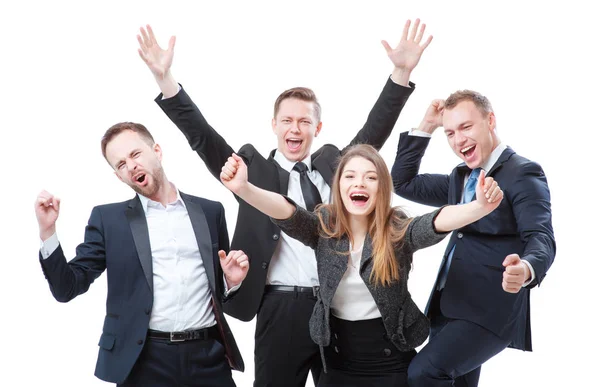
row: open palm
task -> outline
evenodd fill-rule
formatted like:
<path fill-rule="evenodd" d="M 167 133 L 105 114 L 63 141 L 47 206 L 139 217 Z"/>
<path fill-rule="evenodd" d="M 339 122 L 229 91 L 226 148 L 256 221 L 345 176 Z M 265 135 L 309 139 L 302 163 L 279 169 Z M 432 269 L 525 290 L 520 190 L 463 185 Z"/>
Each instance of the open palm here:
<path fill-rule="evenodd" d="M 145 31 L 144 27 L 140 28 L 141 35 L 137 36 L 140 47 L 138 50 L 139 55 L 151 70 L 155 77 L 162 78 L 169 70 L 172 64 L 174 55 L 174 48 L 176 39 L 173 35 L 169 41 L 169 45 L 166 50 L 161 48 L 158 44 L 152 29 L 148 24 Z"/>
<path fill-rule="evenodd" d="M 420 20 L 416 19 L 415 23 L 412 29 L 410 29 L 411 23 L 409 19 L 405 24 L 402 37 L 396 47 L 392 48 L 387 41 L 383 40 L 382 43 L 390 59 L 393 63 L 395 67 L 411 71 L 417 66 L 423 52 L 431 42 L 433 36 L 429 36 L 427 40 L 422 44 L 421 43 L 425 30 L 426 25 L 422 24 L 419 29 Z"/>

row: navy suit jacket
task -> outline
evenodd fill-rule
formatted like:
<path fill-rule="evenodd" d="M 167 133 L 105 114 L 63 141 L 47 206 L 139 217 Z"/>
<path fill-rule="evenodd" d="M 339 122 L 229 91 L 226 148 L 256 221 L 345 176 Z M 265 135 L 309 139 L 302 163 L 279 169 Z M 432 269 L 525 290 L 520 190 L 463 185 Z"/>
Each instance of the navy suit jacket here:
<path fill-rule="evenodd" d="M 93 209 L 86 228 L 84 242 L 77 247 L 75 258 L 68 263 L 60 246 L 46 259 L 40 259 L 43 271 L 49 283 L 52 294 L 59 302 L 67 302 L 87 291 L 92 282 L 107 270 L 107 290 L 106 315 L 99 343 L 99 353 L 95 373 L 97 377 L 108 382 L 121 383 L 125 380 L 139 356 L 146 338 L 153 302 L 153 278 L 151 248 L 145 214 L 137 194 L 133 199 L 123 202 L 98 206 Z M 218 249 L 229 251 L 229 242 L 223 206 L 219 203 L 181 193 L 191 221 L 206 272 L 212 295 L 212 307 L 226 352 L 227 358 L 232 368 L 243 372 L 243 361 L 230 329 L 223 315 L 221 303 L 224 292 L 223 275 L 218 256 Z"/>
<path fill-rule="evenodd" d="M 551 219 L 550 195 L 546 177 L 540 165 L 516 154 L 511 148 L 507 147 L 486 175 L 495 178 L 504 193 L 504 198 L 498 208 L 482 219 L 453 232 L 440 267 L 442 268 L 453 246 L 456 245 L 446 283 L 440 299 L 440 307 L 443 315 L 450 318 L 467 320 L 482 326 L 503 338 L 510 338 L 511 347 L 531 351 L 530 303 L 529 289 L 541 283 L 555 257 L 555 244 Z M 405 132 L 401 134 L 395 162 L 392 170 L 395 192 L 402 197 L 415 202 L 431 206 L 438 206 L 460 203 L 465 180 L 470 170 L 463 162 L 448 175 L 436 174 L 418 174 L 420 163 L 430 139 L 425 137 L 411 136 Z M 506 256 L 514 253 L 530 263 L 535 273 L 535 280 L 516 294 L 505 292 L 502 287 L 504 268 L 502 264 Z M 429 311 L 430 298 L 425 313 L 432 317 Z M 433 297 L 439 278 L 439 274 L 432 292 Z"/>

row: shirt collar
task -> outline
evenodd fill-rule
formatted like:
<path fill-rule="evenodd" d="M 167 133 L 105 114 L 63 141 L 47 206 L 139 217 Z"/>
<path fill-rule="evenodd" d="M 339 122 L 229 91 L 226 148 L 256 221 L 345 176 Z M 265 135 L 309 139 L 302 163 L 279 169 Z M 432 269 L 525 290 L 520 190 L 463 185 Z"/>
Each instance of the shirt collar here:
<path fill-rule="evenodd" d="M 487 161 L 483 164 L 481 168 L 487 173 L 489 172 L 494 165 L 498 160 L 503 152 L 507 147 L 504 143 L 500 143 L 491 153 Z"/>
<path fill-rule="evenodd" d="M 139 194 L 137 194 L 141 202 L 144 212 L 147 213 L 149 207 L 158 208 L 164 208 L 161 203 L 152 200 L 143 195 L 138 193 Z M 177 195 L 176 200 L 170 203 L 167 204 L 170 205 L 175 205 L 179 204 L 184 206 L 185 208 L 185 204 L 181 197 L 180 193 L 172 183 L 170 183 L 173 187 L 175 190 Z"/>
<path fill-rule="evenodd" d="M 288 160 L 279 150 L 276 150 L 274 155 L 273 157 L 278 164 L 285 170 L 289 173 L 292 171 L 294 166 L 297 162 Z M 309 154 L 304 160 L 302 160 L 307 166 L 309 171 L 312 171 L 311 158 Z"/>

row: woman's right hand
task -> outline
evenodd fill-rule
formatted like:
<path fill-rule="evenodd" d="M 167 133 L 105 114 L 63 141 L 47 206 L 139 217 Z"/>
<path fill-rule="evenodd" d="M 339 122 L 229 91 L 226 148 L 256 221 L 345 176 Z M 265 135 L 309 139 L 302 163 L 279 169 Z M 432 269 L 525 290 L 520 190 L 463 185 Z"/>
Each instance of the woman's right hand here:
<path fill-rule="evenodd" d="M 227 188 L 240 197 L 240 193 L 248 184 L 248 178 L 247 167 L 243 159 L 236 154 L 233 153 L 222 168 L 220 178 L 225 187 Z"/>

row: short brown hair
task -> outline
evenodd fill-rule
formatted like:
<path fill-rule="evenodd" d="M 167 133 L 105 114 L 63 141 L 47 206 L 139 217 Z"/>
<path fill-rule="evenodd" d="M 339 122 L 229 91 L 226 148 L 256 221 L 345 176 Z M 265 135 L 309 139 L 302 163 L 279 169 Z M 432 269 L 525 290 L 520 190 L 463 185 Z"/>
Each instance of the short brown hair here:
<path fill-rule="evenodd" d="M 311 89 L 303 87 L 296 87 L 287 90 L 280 94 L 275 102 L 274 107 L 274 118 L 276 117 L 281 103 L 286 99 L 296 99 L 301 100 L 307 102 L 312 102 L 314 105 L 314 114 L 317 120 L 317 123 L 321 121 L 321 107 L 314 92 Z"/>
<path fill-rule="evenodd" d="M 114 125 L 109 128 L 102 137 L 101 144 L 102 154 L 106 160 L 106 148 L 109 142 L 115 137 L 124 131 L 129 130 L 138 133 L 142 139 L 144 139 L 151 147 L 155 142 L 151 134 L 146 127 L 141 124 L 137 123 L 129 122 L 122 122 Z"/>
<path fill-rule="evenodd" d="M 494 111 L 488 98 L 477 92 L 470 90 L 460 90 L 451 94 L 445 101 L 444 108 L 450 110 L 452 109 L 461 102 L 466 101 L 470 101 L 473 103 L 483 116 L 484 116 Z"/>

